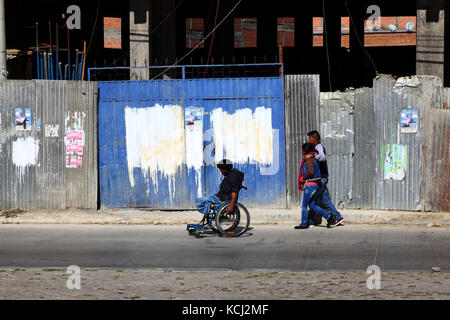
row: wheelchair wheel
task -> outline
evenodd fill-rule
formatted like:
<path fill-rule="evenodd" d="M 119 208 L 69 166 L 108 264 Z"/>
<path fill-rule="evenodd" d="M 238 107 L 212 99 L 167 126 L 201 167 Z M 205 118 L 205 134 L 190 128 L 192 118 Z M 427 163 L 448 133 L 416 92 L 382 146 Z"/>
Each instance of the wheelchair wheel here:
<path fill-rule="evenodd" d="M 217 212 L 215 218 L 215 226 L 223 236 L 230 237 L 238 237 L 245 233 L 248 229 L 250 222 L 250 216 L 248 211 L 241 203 L 237 203 L 232 213 L 227 213 L 227 209 L 231 203 L 225 203 Z"/>
<path fill-rule="evenodd" d="M 211 225 L 210 227 L 212 231 L 216 233 L 220 233 L 220 231 L 216 228 L 215 223 L 215 219 L 213 219 L 212 223 L 211 221 Z M 209 216 L 208 214 L 208 220 L 207 220 L 208 222 L 211 217 L 210 215 L 212 214 L 211 212 Z"/>

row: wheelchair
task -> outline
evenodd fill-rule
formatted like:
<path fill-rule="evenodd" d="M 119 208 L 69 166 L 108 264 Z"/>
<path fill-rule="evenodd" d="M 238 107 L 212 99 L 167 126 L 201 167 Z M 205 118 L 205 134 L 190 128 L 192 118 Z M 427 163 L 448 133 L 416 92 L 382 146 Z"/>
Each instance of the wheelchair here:
<path fill-rule="evenodd" d="M 248 230 L 250 223 L 250 215 L 246 207 L 242 204 L 238 202 L 235 204 L 233 212 L 228 213 L 227 210 L 231 203 L 231 201 L 225 201 L 213 206 L 212 204 L 210 213 L 204 215 L 203 218 L 199 224 L 188 224 L 186 228 L 189 234 L 199 238 L 203 237 L 208 232 L 213 232 L 218 234 L 223 237 L 238 237 L 244 234 Z M 247 190 L 246 186 L 241 186 L 241 189 Z"/>

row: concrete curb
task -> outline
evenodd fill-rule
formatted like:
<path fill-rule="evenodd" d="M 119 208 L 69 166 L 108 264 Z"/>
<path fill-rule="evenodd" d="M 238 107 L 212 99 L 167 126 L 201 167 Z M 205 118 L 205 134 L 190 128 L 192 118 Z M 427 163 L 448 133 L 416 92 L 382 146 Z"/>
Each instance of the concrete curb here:
<path fill-rule="evenodd" d="M 152 211 L 128 209 L 119 210 L 109 209 L 103 209 L 98 211 L 94 210 L 58 210 L 34 211 L 18 214 L 14 217 L 6 217 L 0 212 L 0 224 L 116 224 L 139 225 L 179 224 L 194 223 L 199 221 L 201 216 L 198 212 L 192 211 Z M 401 225 L 432 226 L 450 226 L 450 212 L 440 212 L 436 213 L 426 212 L 390 211 L 369 210 L 340 210 L 347 224 L 378 224 Z M 290 209 L 286 210 L 278 209 L 270 209 L 250 208 L 251 224 L 298 224 L 300 217 L 300 209 Z"/>

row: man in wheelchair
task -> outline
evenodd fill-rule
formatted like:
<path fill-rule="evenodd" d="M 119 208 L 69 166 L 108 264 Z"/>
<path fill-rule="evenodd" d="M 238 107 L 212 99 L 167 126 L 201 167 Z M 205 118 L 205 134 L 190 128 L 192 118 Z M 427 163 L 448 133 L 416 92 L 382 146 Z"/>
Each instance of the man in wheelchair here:
<path fill-rule="evenodd" d="M 196 205 L 199 212 L 205 214 L 209 214 L 211 211 L 211 207 L 220 203 L 224 201 L 231 201 L 231 203 L 227 209 L 228 213 L 232 213 L 237 202 L 239 192 L 242 187 L 242 185 L 244 178 L 244 173 L 239 171 L 233 167 L 233 165 L 231 161 L 225 159 L 220 161 L 217 165 L 223 176 L 225 177 L 222 182 L 219 189 L 218 193 L 214 195 L 210 195 L 206 197 L 198 198 L 196 201 Z"/>

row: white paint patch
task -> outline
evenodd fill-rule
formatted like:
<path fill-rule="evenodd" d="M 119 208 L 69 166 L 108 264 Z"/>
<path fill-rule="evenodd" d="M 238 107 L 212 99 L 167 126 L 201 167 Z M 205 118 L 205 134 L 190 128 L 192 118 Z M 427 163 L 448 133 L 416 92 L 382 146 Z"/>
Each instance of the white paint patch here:
<path fill-rule="evenodd" d="M 45 127 L 45 137 L 59 137 L 59 125 L 50 125 L 46 124 Z"/>
<path fill-rule="evenodd" d="M 32 136 L 27 138 L 19 138 L 15 141 L 13 141 L 12 150 L 12 162 L 16 167 L 19 177 L 23 182 L 23 178 L 26 172 L 26 168 L 37 164 L 39 151 L 39 140 L 35 140 Z"/>
<path fill-rule="evenodd" d="M 173 197 L 175 193 L 175 175 L 184 162 L 185 152 L 183 111 L 181 106 L 177 105 L 170 105 L 162 106 L 157 103 L 154 107 L 142 108 L 131 108 L 127 106 L 125 110 L 126 137 L 127 157 L 130 184 L 134 187 L 134 179 L 133 172 L 134 168 L 141 168 L 146 179 L 151 178 L 155 187 L 155 192 L 158 192 L 158 172 L 169 180 L 169 191 Z"/>
<path fill-rule="evenodd" d="M 185 140 L 186 142 L 186 164 L 188 169 L 192 168 L 195 170 L 197 189 L 197 196 L 202 198 L 202 178 L 203 154 L 203 125 L 192 128 L 186 128 Z"/>
<path fill-rule="evenodd" d="M 216 163 L 222 159 L 226 158 L 236 163 L 251 163 L 265 165 L 272 165 L 274 158 L 273 151 L 274 147 L 273 143 L 274 131 L 272 127 L 272 109 L 263 107 L 257 107 L 254 112 L 247 108 L 238 110 L 233 114 L 229 114 L 220 108 L 212 110 L 211 121 L 213 125 L 215 146 L 215 159 Z"/>
<path fill-rule="evenodd" d="M 65 120 L 65 129 L 68 130 L 72 129 L 73 130 L 82 130 L 84 129 L 84 125 L 86 118 L 86 114 L 83 112 L 67 112 L 67 114 Z"/>

